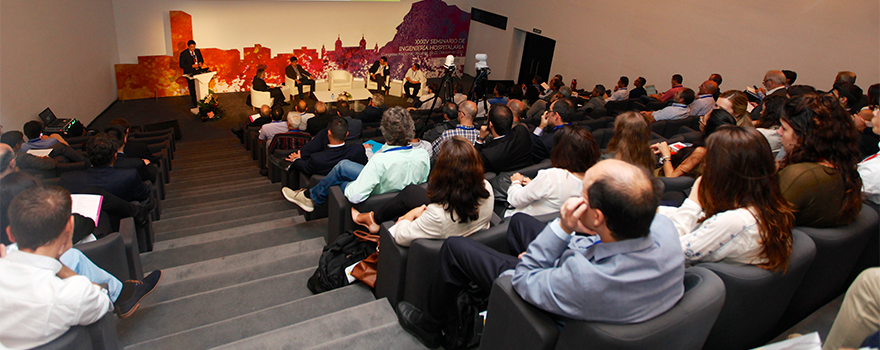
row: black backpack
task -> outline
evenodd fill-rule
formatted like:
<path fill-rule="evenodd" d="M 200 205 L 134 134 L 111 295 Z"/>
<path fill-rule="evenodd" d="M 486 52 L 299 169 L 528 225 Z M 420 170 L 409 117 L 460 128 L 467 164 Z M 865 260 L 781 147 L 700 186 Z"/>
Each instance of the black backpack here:
<path fill-rule="evenodd" d="M 314 274 L 308 279 L 307 286 L 310 291 L 316 294 L 345 286 L 349 284 L 345 271 L 346 268 L 364 259 L 375 252 L 377 248 L 377 243 L 360 239 L 350 231 L 347 231 L 342 234 L 331 244 L 323 248 L 323 252 L 319 259 L 318 267 Z"/>
<path fill-rule="evenodd" d="M 469 283 L 459 294 L 456 300 L 454 307 L 448 310 L 446 321 L 443 327 L 443 335 L 441 342 L 444 349 L 451 350 L 471 348 L 477 346 L 480 342 L 483 331 L 484 321 L 483 316 L 479 314 L 487 309 L 488 305 L 488 296 L 473 283 Z"/>

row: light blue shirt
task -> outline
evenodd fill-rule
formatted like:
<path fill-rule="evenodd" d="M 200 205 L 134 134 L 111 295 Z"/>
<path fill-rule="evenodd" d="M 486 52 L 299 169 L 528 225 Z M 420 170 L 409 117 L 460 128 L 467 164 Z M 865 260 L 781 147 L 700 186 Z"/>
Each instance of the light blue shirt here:
<path fill-rule="evenodd" d="M 689 110 L 689 115 L 702 116 L 710 112 L 715 106 L 715 101 L 712 94 L 706 94 L 705 95 L 701 95 L 688 106 Z"/>
<path fill-rule="evenodd" d="M 673 103 L 672 105 L 664 108 L 658 111 L 656 111 L 652 114 L 655 120 L 655 121 L 668 120 L 682 119 L 686 118 L 689 114 L 689 110 L 687 106 L 683 104 L 677 103 Z"/>
<path fill-rule="evenodd" d="M 599 242 L 599 236 L 569 235 L 563 231 L 557 219 L 547 225 L 530 245 L 513 272 L 512 286 L 523 299 L 543 310 L 571 319 L 615 323 L 636 323 L 651 319 L 667 311 L 677 303 L 684 293 L 684 259 L 677 231 L 671 220 L 660 214 L 655 214 L 648 237 L 612 242 Z"/>
<path fill-rule="evenodd" d="M 56 139 L 52 138 L 48 138 L 44 140 L 39 138 L 35 138 L 30 140 L 22 145 L 20 149 L 21 152 L 26 152 L 31 149 L 46 149 L 50 148 L 60 142 Z"/>
<path fill-rule="evenodd" d="M 409 147 L 403 148 L 392 146 L 385 144 L 378 153 L 372 156 L 356 179 L 348 184 L 345 188 L 344 193 L 351 203 L 355 204 L 363 202 L 372 194 L 380 194 L 398 191 L 411 184 L 421 184 L 427 181 L 430 170 L 430 156 L 425 149 Z"/>

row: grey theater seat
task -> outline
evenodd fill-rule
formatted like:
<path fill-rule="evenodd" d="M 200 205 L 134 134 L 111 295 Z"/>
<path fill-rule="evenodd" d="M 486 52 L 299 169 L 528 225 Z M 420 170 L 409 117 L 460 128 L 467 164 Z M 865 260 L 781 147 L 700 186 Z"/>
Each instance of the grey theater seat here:
<path fill-rule="evenodd" d="M 703 348 L 709 350 L 721 350 L 728 349 L 737 350 L 753 348 L 764 344 L 776 335 L 771 331 L 781 317 L 792 296 L 809 268 L 816 254 L 816 247 L 807 235 L 795 229 L 792 231 L 793 241 L 787 271 L 769 271 L 756 266 L 731 264 L 723 262 L 703 263 L 696 265 L 711 270 L 724 281 L 726 296 L 725 304 L 709 335 Z"/>
<path fill-rule="evenodd" d="M 668 311 L 650 320 L 634 324 L 612 324 L 595 322 L 569 321 L 560 329 L 549 315 L 524 301 L 514 290 L 509 276 L 497 279 L 490 296 L 487 318 L 480 349 L 700 349 L 725 301 L 725 289 L 722 280 L 710 271 L 700 267 L 692 267 L 685 270 L 685 293 L 680 301 Z"/>
<path fill-rule="evenodd" d="M 85 326 L 76 326 L 72 327 L 66 332 L 51 342 L 32 349 L 34 350 L 112 350 L 119 349 L 119 346 L 116 331 L 116 317 L 111 311 L 95 323 Z"/>

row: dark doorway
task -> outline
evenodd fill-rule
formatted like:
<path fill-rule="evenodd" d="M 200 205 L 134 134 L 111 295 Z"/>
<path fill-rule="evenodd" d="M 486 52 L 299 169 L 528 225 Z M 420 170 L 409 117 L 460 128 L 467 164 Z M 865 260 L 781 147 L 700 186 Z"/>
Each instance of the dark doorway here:
<path fill-rule="evenodd" d="M 540 75 L 546 81 L 550 73 L 550 69 L 555 48 L 555 40 L 531 33 L 526 33 L 522 57 L 518 79 L 518 84 L 531 84 L 532 78 L 536 75 Z"/>

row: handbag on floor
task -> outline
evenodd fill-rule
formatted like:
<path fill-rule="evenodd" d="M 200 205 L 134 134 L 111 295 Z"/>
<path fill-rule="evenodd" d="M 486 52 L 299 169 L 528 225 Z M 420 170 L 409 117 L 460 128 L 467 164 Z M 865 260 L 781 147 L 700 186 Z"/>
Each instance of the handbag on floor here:
<path fill-rule="evenodd" d="M 350 274 L 353 277 L 367 285 L 371 288 L 375 288 L 375 285 L 377 277 L 377 268 L 379 249 L 378 244 L 375 252 L 355 265 Z M 379 236 L 375 236 L 377 241 Z"/>
<path fill-rule="evenodd" d="M 352 281 L 349 277 L 346 270 L 353 268 L 355 264 L 365 259 L 377 251 L 378 236 L 361 231 L 351 232 L 347 231 L 342 234 L 331 244 L 323 248 L 322 254 L 319 260 L 318 267 L 307 283 L 308 289 L 316 294 L 348 285 Z"/>

